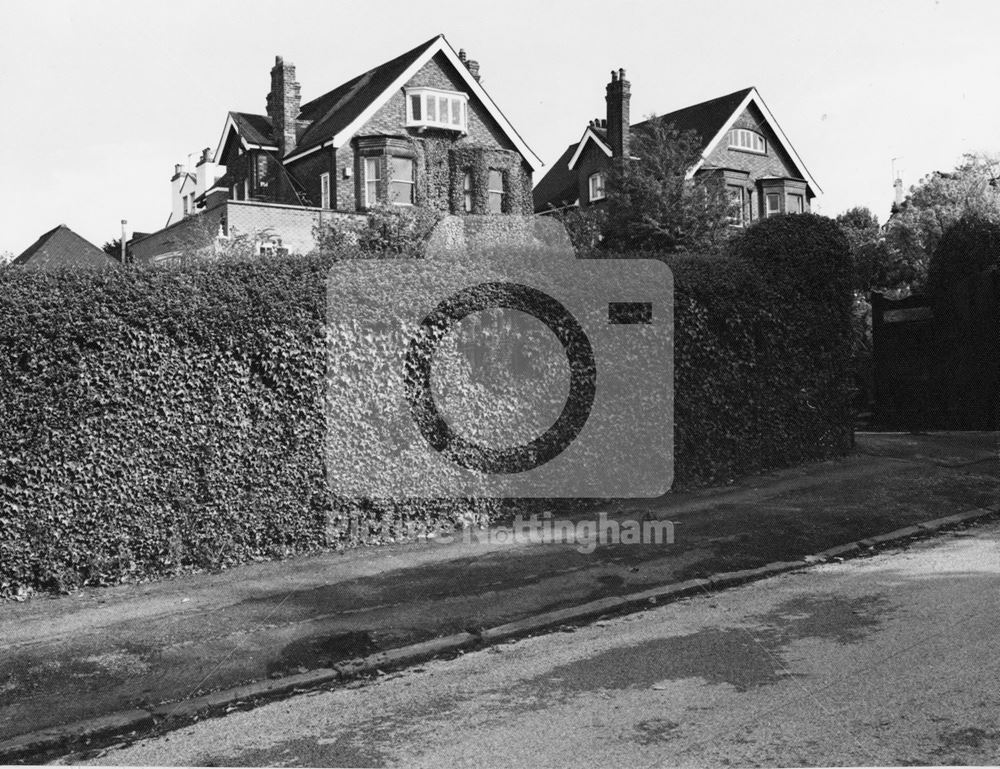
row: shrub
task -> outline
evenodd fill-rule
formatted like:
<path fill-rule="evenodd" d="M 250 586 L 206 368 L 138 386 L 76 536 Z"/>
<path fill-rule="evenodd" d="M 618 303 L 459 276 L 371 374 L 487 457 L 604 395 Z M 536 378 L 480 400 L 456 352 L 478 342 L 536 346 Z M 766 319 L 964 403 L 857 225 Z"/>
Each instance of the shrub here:
<path fill-rule="evenodd" d="M 374 208 L 360 221 L 338 217 L 313 226 L 313 235 L 318 253 L 349 258 L 360 256 L 391 258 L 402 257 L 420 258 L 425 255 L 427 243 L 435 227 L 442 218 L 442 213 L 424 207 L 416 206 L 401 207 L 389 204 L 380 204 Z"/>
<path fill-rule="evenodd" d="M 792 299 L 746 260 L 691 255 L 666 257 L 675 280 L 675 485 L 680 488 L 731 479 L 744 474 L 845 453 L 851 442 L 850 390 L 847 365 L 850 342 L 849 328 L 838 313 L 820 312 L 815 304 Z"/>
<path fill-rule="evenodd" d="M 738 258 L 749 260 L 767 280 L 796 294 L 809 296 L 819 301 L 849 306 L 853 271 L 848 242 L 838 225 L 832 219 L 812 214 L 794 214 L 770 217 L 754 224 L 729 243 L 728 253 Z"/>
<path fill-rule="evenodd" d="M 963 280 L 977 275 L 992 266 L 1000 266 L 1000 223 L 975 216 L 965 216 L 945 231 L 930 261 L 928 272 L 927 290 L 932 296 L 941 297 Z"/>

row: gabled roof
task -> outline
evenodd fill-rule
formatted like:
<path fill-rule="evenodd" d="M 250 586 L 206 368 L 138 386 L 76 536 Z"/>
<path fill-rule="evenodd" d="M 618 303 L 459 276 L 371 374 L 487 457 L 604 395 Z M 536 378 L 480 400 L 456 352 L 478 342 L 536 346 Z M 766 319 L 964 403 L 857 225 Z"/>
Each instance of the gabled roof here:
<path fill-rule="evenodd" d="M 580 143 L 570 144 L 557 161 L 550 166 L 548 171 L 533 189 L 533 197 L 536 212 L 574 205 L 578 199 L 578 186 L 576 174 L 569 168 L 569 163 Z"/>
<path fill-rule="evenodd" d="M 293 155 L 297 155 L 322 144 L 343 132 L 363 115 L 374 102 L 380 105 L 385 101 L 380 98 L 403 75 L 413 68 L 415 63 L 420 62 L 421 67 L 429 57 L 428 52 L 437 48 L 444 36 L 439 35 L 391 60 L 355 77 L 334 89 L 302 106 L 298 119 L 312 122 L 301 137 Z"/>
<path fill-rule="evenodd" d="M 65 225 L 61 224 L 42 235 L 39 239 L 13 260 L 12 264 L 43 268 L 62 267 L 104 267 L 117 265 L 118 261 L 96 246 L 74 232 Z"/>
<path fill-rule="evenodd" d="M 273 130 L 269 116 L 230 111 L 228 115 L 216 150 L 213 156 L 217 163 L 221 161 L 222 154 L 231 133 L 235 133 L 244 149 L 264 149 L 276 151 L 278 147 L 272 136 Z"/>
<path fill-rule="evenodd" d="M 703 130 L 698 131 L 706 145 L 701 152 L 701 159 L 688 173 L 689 178 L 696 172 L 724 138 L 737 119 L 750 104 L 754 104 L 761 112 L 764 118 L 801 176 L 812 189 L 815 195 L 823 191 L 813 178 L 755 88 L 751 87 L 705 103 L 679 111 L 673 115 L 698 109 L 702 115 L 712 115 L 712 121 L 706 123 Z M 742 97 L 714 133 L 710 133 L 712 124 L 724 111 L 725 107 L 741 93 Z M 686 130 L 681 121 L 690 118 L 675 118 L 670 120 L 681 130 Z M 727 104 L 705 109 L 707 105 L 726 99 Z M 700 113 L 695 113 L 693 119 L 698 119 Z M 668 119 L 667 115 L 657 119 Z"/>
<path fill-rule="evenodd" d="M 483 106 L 533 169 L 538 170 L 543 164 L 517 132 L 481 85 L 472 75 L 443 35 L 439 34 L 425 43 L 353 79 L 303 106 L 298 119 L 313 121 L 300 138 L 296 150 L 285 159 L 290 161 L 322 146 L 341 147 L 400 89 L 435 55 L 442 54 L 449 62 L 466 87 Z"/>
<path fill-rule="evenodd" d="M 294 150 L 282 162 L 289 162 L 326 146 L 341 147 L 400 89 L 435 55 L 441 54 L 449 61 L 467 89 L 483 106 L 534 170 L 542 166 L 541 160 L 534 154 L 480 84 L 472 75 L 442 34 L 435 37 L 395 58 L 361 74 L 302 106 L 297 119 L 302 130 Z M 215 157 L 219 158 L 231 131 L 236 131 L 243 145 L 273 150 L 277 149 L 270 117 L 246 113 L 230 112 Z"/>
<path fill-rule="evenodd" d="M 750 94 L 756 91 L 752 88 L 747 88 L 653 118 L 652 121 L 672 124 L 680 132 L 694 130 L 701 138 L 706 147 L 702 154 L 708 155 L 707 146 L 728 122 L 734 121 L 743 112 L 743 103 Z M 642 121 L 631 126 L 633 130 L 642 128 L 648 121 Z"/>
<path fill-rule="evenodd" d="M 577 145 L 568 165 L 570 170 L 574 169 L 577 162 L 585 149 L 588 142 L 592 143 L 608 157 L 611 157 L 613 153 L 611 148 L 607 142 L 607 129 L 589 125 Z"/>
<path fill-rule="evenodd" d="M 265 115 L 239 112 L 230 112 L 234 123 L 239 129 L 240 134 L 246 143 L 259 146 L 275 145 L 271 118 Z"/>
<path fill-rule="evenodd" d="M 672 124 L 681 133 L 692 129 L 700 136 L 703 143 L 700 161 L 688 171 L 688 177 L 692 177 L 725 137 L 735 121 L 751 103 L 756 105 L 775 134 L 780 144 L 802 176 L 816 193 L 822 191 L 806 168 L 755 88 L 749 87 L 631 125 L 629 130 L 641 132 L 652 121 Z M 605 131 L 590 125 L 579 141 L 571 146 L 539 182 L 534 191 L 535 208 L 542 211 L 545 207 L 563 205 L 552 193 L 572 189 L 573 200 L 576 200 L 576 179 L 572 172 L 576 162 L 585 149 L 588 142 L 592 142 L 610 156 L 610 151 Z"/>

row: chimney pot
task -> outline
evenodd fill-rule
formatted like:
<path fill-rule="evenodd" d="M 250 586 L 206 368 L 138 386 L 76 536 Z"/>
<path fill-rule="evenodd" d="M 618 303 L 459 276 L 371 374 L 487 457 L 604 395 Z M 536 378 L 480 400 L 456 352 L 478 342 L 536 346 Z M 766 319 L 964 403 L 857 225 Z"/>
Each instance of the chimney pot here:
<path fill-rule="evenodd" d="M 180 175 L 184 173 L 184 165 L 182 164 L 175 164 L 175 176 Z"/>

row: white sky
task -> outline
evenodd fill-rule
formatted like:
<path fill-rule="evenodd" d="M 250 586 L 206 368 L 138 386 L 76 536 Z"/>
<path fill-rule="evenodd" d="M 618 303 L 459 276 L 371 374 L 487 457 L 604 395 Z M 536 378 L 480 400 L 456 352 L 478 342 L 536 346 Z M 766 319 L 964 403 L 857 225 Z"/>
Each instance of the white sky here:
<path fill-rule="evenodd" d="M 0 0 L 0 149 L 7 181 L 0 189 L 0 251 L 21 252 L 43 232 L 62 222 L 98 245 L 118 235 L 123 217 L 131 230 L 150 231 L 163 227 L 169 213 L 172 166 L 218 140 L 228 109 L 264 113 L 270 69 L 277 53 L 296 64 L 304 102 L 440 33 L 481 63 L 484 86 L 528 143 L 548 165 L 579 137 L 589 119 L 604 115 L 604 87 L 612 68 L 624 67 L 631 82 L 633 122 L 754 84 L 823 190 L 816 210 L 832 216 L 854 205 L 867 205 L 884 221 L 892 198 L 892 157 L 908 188 L 929 171 L 952 169 L 964 151 L 1000 151 L 1000 101 L 995 84 L 1000 74 L 1000 3 L 989 0 L 796 0 L 664 0 L 544 2 L 537 0 L 390 2 L 235 0 L 190 2 Z"/>

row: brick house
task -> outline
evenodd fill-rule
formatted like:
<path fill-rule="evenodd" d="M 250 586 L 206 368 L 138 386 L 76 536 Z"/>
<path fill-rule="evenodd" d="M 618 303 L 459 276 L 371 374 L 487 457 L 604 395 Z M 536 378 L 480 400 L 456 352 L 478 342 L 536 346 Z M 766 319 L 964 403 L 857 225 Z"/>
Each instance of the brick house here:
<path fill-rule="evenodd" d="M 688 171 L 688 177 L 712 175 L 723 182 L 734 207 L 733 223 L 739 225 L 774 214 L 809 211 L 814 197 L 821 191 L 755 88 L 751 87 L 650 119 L 671 124 L 680 131 L 694 130 L 700 138 L 702 147 L 700 160 Z M 630 134 L 648 129 L 649 121 L 630 124 L 630 84 L 623 69 L 611 72 L 611 80 L 606 87 L 606 117 L 591 121 L 578 142 L 571 144 L 534 188 L 534 210 L 541 213 L 571 206 L 599 205 L 606 196 L 606 172 L 613 159 L 629 156 Z"/>
<path fill-rule="evenodd" d="M 312 249 L 312 226 L 325 217 L 362 215 L 377 204 L 421 205 L 452 214 L 532 214 L 532 174 L 542 165 L 480 83 L 479 66 L 440 35 L 302 105 L 295 67 L 278 56 L 271 71 L 265 114 L 229 112 L 215 152 L 205 148 L 193 174 L 178 165 L 172 180 L 173 204 L 167 228 L 132 243 L 137 260 L 157 260 L 178 253 L 192 220 L 209 221 L 224 237 L 236 232 L 265 234 L 264 239 L 298 252 Z"/>

